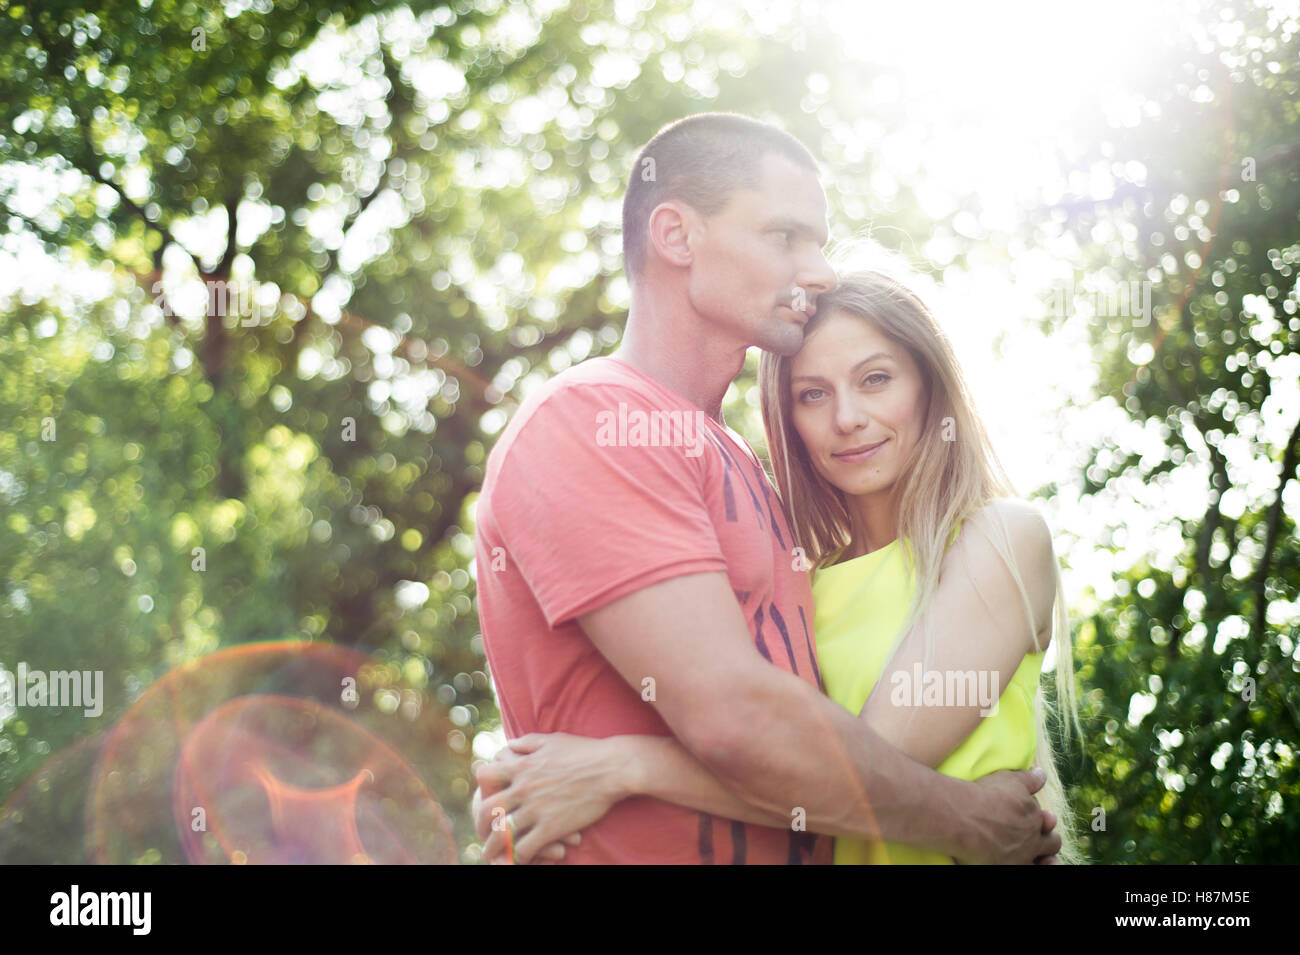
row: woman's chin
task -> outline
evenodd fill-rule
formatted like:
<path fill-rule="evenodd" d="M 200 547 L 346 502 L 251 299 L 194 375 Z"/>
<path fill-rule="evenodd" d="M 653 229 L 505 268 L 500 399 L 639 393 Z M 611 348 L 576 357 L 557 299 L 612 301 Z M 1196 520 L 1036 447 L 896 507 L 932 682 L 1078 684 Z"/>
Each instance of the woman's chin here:
<path fill-rule="evenodd" d="M 891 490 L 894 482 L 891 478 L 881 476 L 879 473 L 843 474 L 837 475 L 837 480 L 832 482 L 837 487 L 846 495 L 852 497 L 862 497 L 886 494 Z"/>
<path fill-rule="evenodd" d="M 823 474 L 824 478 L 834 487 L 847 496 L 852 497 L 858 497 L 876 494 L 888 490 L 891 483 L 865 476 L 857 477 L 840 473 L 832 476 Z"/>

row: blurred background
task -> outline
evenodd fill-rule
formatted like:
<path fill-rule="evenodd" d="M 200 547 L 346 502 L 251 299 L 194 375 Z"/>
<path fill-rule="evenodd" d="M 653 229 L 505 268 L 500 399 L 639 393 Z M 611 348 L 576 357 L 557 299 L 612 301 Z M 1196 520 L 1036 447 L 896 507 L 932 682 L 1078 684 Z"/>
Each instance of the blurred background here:
<path fill-rule="evenodd" d="M 0 2 L 0 667 L 0 862 L 478 861 L 471 820 L 472 763 L 504 745 L 475 611 L 473 510 L 487 452 L 520 400 L 553 373 L 617 346 L 629 297 L 620 257 L 619 205 L 634 153 L 665 123 L 692 112 L 729 109 L 777 123 L 822 160 L 835 248 L 869 238 L 903 256 L 950 334 L 1012 480 L 1048 515 L 1066 571 L 1087 746 L 1062 758 L 1088 855 L 1096 863 L 1300 862 L 1300 600 L 1300 354 L 1300 1 L 1039 3 L 892 5 L 833 0 L 372 2 L 368 0 Z M 102 713 L 20 699 L 17 668 L 103 673 Z M 724 407 L 728 423 L 763 451 L 752 352 Z M 272 819 L 272 830 L 240 830 L 252 807 Z"/>

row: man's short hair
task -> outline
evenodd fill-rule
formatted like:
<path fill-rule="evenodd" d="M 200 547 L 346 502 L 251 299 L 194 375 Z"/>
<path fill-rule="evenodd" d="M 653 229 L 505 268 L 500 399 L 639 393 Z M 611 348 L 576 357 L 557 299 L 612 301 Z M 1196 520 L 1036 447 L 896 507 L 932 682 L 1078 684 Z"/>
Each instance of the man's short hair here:
<path fill-rule="evenodd" d="M 721 212 L 735 189 L 759 187 L 762 158 L 775 152 L 817 173 L 817 163 L 807 148 L 790 134 L 771 125 L 734 113 L 712 112 L 692 115 L 666 125 L 644 146 L 635 159 L 622 209 L 624 264 L 629 278 L 642 272 L 646 264 L 649 216 L 660 203 L 672 199 L 682 200 L 707 217 Z"/>

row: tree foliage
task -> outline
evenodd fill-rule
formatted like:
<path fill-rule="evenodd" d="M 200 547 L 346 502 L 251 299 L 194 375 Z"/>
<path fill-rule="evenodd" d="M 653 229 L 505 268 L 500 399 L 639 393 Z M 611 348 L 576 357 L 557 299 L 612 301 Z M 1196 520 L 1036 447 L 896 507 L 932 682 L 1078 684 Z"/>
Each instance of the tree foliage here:
<path fill-rule="evenodd" d="M 488 448 L 520 400 L 546 377 L 617 344 L 628 292 L 620 273 L 619 204 L 633 154 L 664 122 L 694 111 L 724 108 L 779 122 L 821 156 L 835 236 L 888 225 L 901 238 L 943 234 L 955 240 L 957 268 L 984 246 L 955 226 L 956 215 L 979 211 L 979 196 L 959 196 L 954 214 L 936 221 L 922 213 L 914 180 L 882 195 L 869 131 L 908 123 L 906 102 L 861 104 L 878 71 L 851 58 L 811 55 L 845 48 L 832 23 L 801 22 L 766 32 L 741 21 L 707 20 L 686 1 L 542 3 L 249 0 L 213 5 L 178 0 L 0 3 L 0 228 L 11 256 L 38 245 L 60 264 L 60 281 L 0 304 L 0 662 L 105 670 L 108 723 L 162 673 L 220 648 L 289 636 L 340 643 L 370 653 L 383 667 L 367 705 L 396 685 L 452 721 L 427 772 L 466 846 L 473 737 L 499 724 L 474 610 L 472 512 Z M 1208 4 L 1195 30 L 1169 39 L 1181 76 L 1147 75 L 1136 90 L 1142 122 L 1096 129 L 1065 161 L 1114 176 L 1116 191 L 1027 212 L 1019 247 L 1054 247 L 1074 235 L 1085 273 L 1152 281 L 1157 307 L 1151 327 L 1095 323 L 1101 390 L 1158 437 L 1156 452 L 1115 444 L 1096 449 L 1083 479 L 1099 499 L 1188 471 L 1204 478 L 1206 507 L 1178 527 L 1188 546 L 1175 564 L 1127 569 L 1117 598 L 1096 603 L 1079 633 L 1079 675 L 1094 733 L 1084 760 L 1062 768 L 1080 787 L 1080 818 L 1103 806 L 1108 828 L 1089 839 L 1098 861 L 1281 859 L 1295 842 L 1295 612 L 1297 577 L 1293 508 L 1297 432 L 1277 439 L 1269 377 L 1297 350 L 1296 27 L 1249 6 L 1228 19 Z M 0 727 L 0 798 L 96 727 L 68 712 L 29 710 Z M 729 420 L 759 444 L 752 362 L 728 396 Z M 1130 722 L 1131 700 L 1151 695 L 1155 709 Z M 834 83 L 808 81 L 831 59 Z M 1255 701 L 1240 700 L 1244 677 L 1256 679 Z M 1256 159 L 1257 178 L 1240 181 L 1244 158 Z"/>
<path fill-rule="evenodd" d="M 1169 518 L 1182 549 L 1166 561 L 1151 555 L 1121 572 L 1115 597 L 1095 604 L 1084 618 L 1078 642 L 1079 672 L 1093 729 L 1088 761 L 1065 770 L 1081 787 L 1076 804 L 1086 828 L 1105 810 L 1105 830 L 1088 832 L 1096 862 L 1274 863 L 1294 860 L 1300 825 L 1300 695 L 1297 691 L 1297 594 L 1300 587 L 1300 548 L 1295 533 L 1300 420 L 1284 398 L 1300 379 L 1296 270 L 1300 267 L 1300 25 L 1248 4 L 1221 18 L 1218 5 L 1205 4 L 1194 27 L 1171 36 L 1152 61 L 1177 64 L 1177 73 L 1150 70 L 1133 91 L 1134 123 L 1095 127 L 1091 148 L 1071 157 L 1076 168 L 1098 170 L 1114 184 L 1109 197 L 1062 202 L 1041 232 L 1076 237 L 1084 271 L 1151 285 L 1153 317 L 1114 317 L 1092 323 L 1102 393 L 1120 402 L 1135 425 L 1094 449 L 1084 474 L 1085 490 L 1105 515 L 1108 501 L 1146 491 L 1191 497 L 1194 506 Z"/>

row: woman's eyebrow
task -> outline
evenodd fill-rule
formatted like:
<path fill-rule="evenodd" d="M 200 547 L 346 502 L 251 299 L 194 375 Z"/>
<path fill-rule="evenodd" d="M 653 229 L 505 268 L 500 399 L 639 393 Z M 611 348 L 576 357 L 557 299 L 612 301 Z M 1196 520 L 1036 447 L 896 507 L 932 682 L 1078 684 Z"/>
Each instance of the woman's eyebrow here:
<path fill-rule="evenodd" d="M 863 366 L 878 359 L 888 359 L 893 360 L 893 356 L 885 352 L 877 352 L 859 362 L 851 369 L 850 374 L 855 373 Z M 792 376 L 791 383 L 808 380 L 822 381 L 821 376 L 813 375 Z"/>

